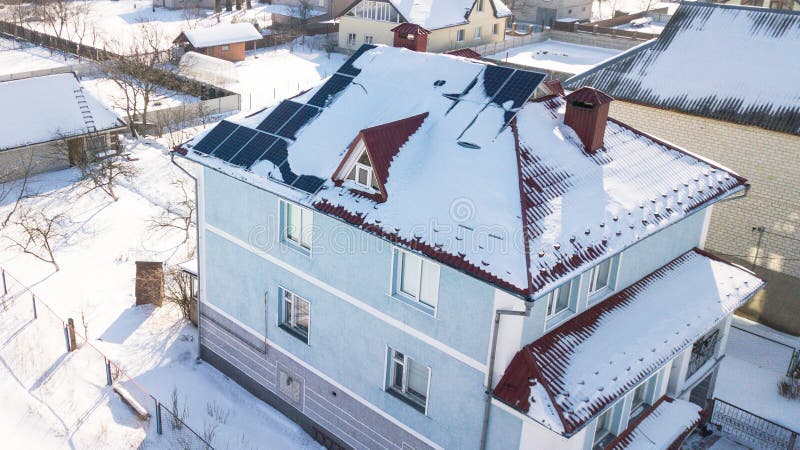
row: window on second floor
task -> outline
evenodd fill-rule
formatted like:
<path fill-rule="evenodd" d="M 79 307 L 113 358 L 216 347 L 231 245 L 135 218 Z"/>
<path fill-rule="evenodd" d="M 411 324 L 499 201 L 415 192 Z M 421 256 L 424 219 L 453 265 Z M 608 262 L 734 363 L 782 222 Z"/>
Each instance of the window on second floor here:
<path fill-rule="evenodd" d="M 456 31 L 456 42 L 463 42 L 465 38 L 465 30 L 463 29 L 461 29 Z"/>
<path fill-rule="evenodd" d="M 477 11 L 481 12 L 484 11 L 484 0 L 478 0 L 477 9 Z"/>
<path fill-rule="evenodd" d="M 395 291 L 428 307 L 435 309 L 438 302 L 439 276 L 439 266 L 431 261 L 411 253 L 402 250 L 398 250 L 396 256 L 396 263 L 397 267 L 395 285 Z"/>
<path fill-rule="evenodd" d="M 392 22 L 396 23 L 399 22 L 399 15 L 392 5 L 386 1 L 364 0 L 358 4 L 347 12 L 347 15 L 364 19 L 380 21 Z"/>
<path fill-rule="evenodd" d="M 590 274 L 589 291 L 589 296 L 612 288 L 612 284 L 614 277 L 615 266 L 614 262 L 616 258 L 609 258 L 597 265 L 592 269 Z"/>
<path fill-rule="evenodd" d="M 405 354 L 393 349 L 389 349 L 389 363 L 388 372 L 389 376 L 387 390 L 422 413 L 426 412 L 431 369 Z"/>
<path fill-rule="evenodd" d="M 280 326 L 289 332 L 295 337 L 308 344 L 309 331 L 310 329 L 310 303 L 305 299 L 288 290 L 282 289 L 281 314 Z"/>
<path fill-rule="evenodd" d="M 572 291 L 572 281 L 568 281 L 568 282 L 553 290 L 548 296 L 546 317 L 548 320 L 562 312 L 567 310 L 571 307 Z"/>
<path fill-rule="evenodd" d="M 304 250 L 311 250 L 313 222 L 313 214 L 311 210 L 289 202 L 282 202 L 283 206 L 282 225 L 282 237 L 284 241 L 297 246 Z"/>
<path fill-rule="evenodd" d="M 499 25 L 500 24 L 496 23 L 492 25 L 492 34 L 494 35 L 498 35 L 499 33 Z"/>
<path fill-rule="evenodd" d="M 715 355 L 720 336 L 720 331 L 718 327 L 694 343 L 693 345 L 686 377 L 687 379 L 693 375 L 708 361 Z"/>

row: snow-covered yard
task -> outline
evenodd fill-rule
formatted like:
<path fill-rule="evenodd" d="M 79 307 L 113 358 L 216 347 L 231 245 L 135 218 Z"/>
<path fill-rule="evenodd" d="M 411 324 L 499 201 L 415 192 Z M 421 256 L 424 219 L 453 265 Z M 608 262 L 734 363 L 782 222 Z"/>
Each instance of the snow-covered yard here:
<path fill-rule="evenodd" d="M 213 444 L 219 448 L 317 448 L 317 444 L 295 424 L 208 365 L 197 361 L 197 332 L 171 303 L 162 307 L 134 306 L 135 260 L 149 260 L 179 263 L 189 258 L 182 232 L 152 231 L 147 222 L 161 212 L 168 201 L 178 199 L 178 190 L 170 183 L 187 178 L 171 164 L 163 146 L 157 141 L 128 143 L 139 175 L 117 187 L 118 202 L 99 191 L 88 192 L 77 184 L 79 173 L 71 169 L 32 177 L 29 190 L 39 195 L 25 200 L 25 205 L 47 213 L 66 212 L 65 236 L 54 249 L 61 270 L 55 273 L 52 266 L 12 248 L 0 253 L 0 265 L 36 293 L 39 319 L 33 321 L 30 294 L 25 294 L 0 311 L 0 392 L 5 404 L 0 410 L 0 434 L 11 438 L 2 445 L 6 448 L 139 448 L 149 431 L 145 445 L 149 448 L 171 448 L 153 434 L 154 418 L 148 424 L 136 419 L 115 393 L 106 387 L 103 358 L 87 345 L 67 355 L 61 323 L 44 308 L 47 303 L 61 318 L 73 318 L 80 333 L 86 320 L 89 342 L 121 366 L 139 385 L 171 409 L 173 391 L 177 391 L 181 410 L 186 409 L 186 422 L 199 433 L 216 427 Z M 19 231 L 13 225 L 0 231 L 5 249 L 8 237 Z M 8 198 L 0 204 L 0 216 L 5 216 L 14 203 Z"/>
<path fill-rule="evenodd" d="M 718 398 L 791 429 L 800 432 L 800 401 L 787 399 L 780 396 L 777 390 L 777 382 L 787 371 L 792 352 L 791 348 L 771 341 L 739 329 L 732 327 L 725 357 L 721 364 L 714 395 Z M 795 348 L 800 348 L 800 339 L 782 334 L 768 328 L 737 317 L 734 323 L 735 327 L 742 328 L 784 343 Z"/>
<path fill-rule="evenodd" d="M 62 67 L 78 63 L 78 59 L 71 55 L 67 56 L 57 52 L 52 52 L 46 48 L 37 46 L 26 42 L 4 38 L 0 38 L 0 76 L 25 72 Z"/>
<path fill-rule="evenodd" d="M 527 45 L 511 49 L 507 52 L 498 53 L 487 57 L 488 58 L 517 64 L 535 68 L 575 74 L 585 71 L 603 61 L 617 55 L 621 51 L 556 41 L 548 39 L 542 42 Z"/>
<path fill-rule="evenodd" d="M 82 86 L 90 93 L 103 103 L 123 117 L 125 116 L 126 103 L 125 94 L 125 90 L 111 79 L 98 75 L 97 76 L 85 77 L 81 79 Z M 184 104 L 193 103 L 199 101 L 199 98 L 186 94 L 179 93 L 163 88 L 159 88 L 150 98 L 150 111 L 177 106 Z"/>

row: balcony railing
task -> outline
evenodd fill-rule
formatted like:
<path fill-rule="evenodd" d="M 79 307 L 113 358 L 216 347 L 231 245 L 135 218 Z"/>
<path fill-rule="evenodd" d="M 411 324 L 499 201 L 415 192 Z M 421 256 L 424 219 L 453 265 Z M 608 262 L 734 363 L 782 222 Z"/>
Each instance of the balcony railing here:
<path fill-rule="evenodd" d="M 716 351 L 717 342 L 719 341 L 720 331 L 719 329 L 715 329 L 714 331 L 695 342 L 693 346 L 687 374 L 686 377 L 689 378 L 709 360 L 713 357 Z"/>

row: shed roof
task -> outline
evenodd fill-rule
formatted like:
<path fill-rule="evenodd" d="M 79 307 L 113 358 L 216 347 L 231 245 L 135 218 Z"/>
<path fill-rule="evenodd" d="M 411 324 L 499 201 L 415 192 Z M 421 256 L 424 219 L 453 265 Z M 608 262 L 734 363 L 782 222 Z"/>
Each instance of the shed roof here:
<path fill-rule="evenodd" d="M 174 41 L 176 43 L 180 42 L 185 38 L 194 48 L 204 48 L 214 46 L 253 41 L 262 39 L 263 37 L 253 25 L 249 23 L 228 23 L 205 28 L 199 28 L 182 32 Z"/>
<path fill-rule="evenodd" d="M 685 254 L 634 284 L 566 322 L 539 339 L 524 347 L 513 359 L 494 391 L 495 396 L 552 430 L 569 436 L 704 335 L 745 302 L 765 283 L 748 271 L 720 260 L 700 250 L 694 250 Z"/>
<path fill-rule="evenodd" d="M 0 110 L 0 150 L 3 150 L 86 134 L 90 131 L 81 109 L 80 96 L 84 97 L 95 129 L 101 131 L 125 126 L 120 117 L 82 88 L 75 74 L 71 73 L 64 73 L 4 82 L 0 82 L 0 99 L 7 107 Z"/>
<path fill-rule="evenodd" d="M 564 101 L 559 97 L 536 103 L 526 102 L 544 75 L 447 55 L 415 52 L 397 48 L 364 46 L 321 87 L 235 122 L 225 121 L 185 145 L 187 157 L 334 217 L 523 297 L 554 287 L 564 277 L 577 273 L 713 202 L 744 189 L 746 181 L 729 171 L 612 120 L 607 123 L 605 149 L 588 155 L 572 129 L 563 123 Z M 357 136 L 364 130 L 424 114 L 428 116 L 397 150 L 386 173 L 387 200 L 382 202 L 352 193 L 346 185 L 337 186 L 331 179 Z"/>
<path fill-rule="evenodd" d="M 754 7 L 732 6 L 700 2 L 686 2 L 681 4 L 658 38 L 632 49 L 566 81 L 565 87 L 573 90 L 583 86 L 592 86 L 602 90 L 617 99 L 745 125 L 750 125 L 781 132 L 800 134 L 800 82 L 800 32 L 800 12 Z"/>

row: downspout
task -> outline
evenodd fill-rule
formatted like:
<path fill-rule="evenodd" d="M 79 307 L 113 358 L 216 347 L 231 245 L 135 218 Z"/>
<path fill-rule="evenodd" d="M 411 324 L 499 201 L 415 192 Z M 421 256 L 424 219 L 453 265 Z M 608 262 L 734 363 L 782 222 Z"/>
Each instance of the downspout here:
<path fill-rule="evenodd" d="M 495 316 L 488 370 L 488 374 L 485 392 L 485 398 L 484 417 L 482 427 L 480 449 L 485 450 L 486 446 L 490 416 L 492 395 L 492 383 L 496 354 L 497 337 L 499 333 L 500 321 L 502 315 L 513 316 L 529 317 L 530 315 L 533 303 L 527 300 L 524 311 L 504 310 L 497 310 Z"/>
<path fill-rule="evenodd" d="M 198 184 L 198 179 L 174 160 L 175 155 L 174 152 L 170 152 L 170 157 L 171 163 L 194 181 L 195 191 L 196 238 L 197 272 L 198 285 L 197 306 L 197 318 L 198 340 L 197 344 L 198 358 L 200 358 L 201 350 L 201 302 L 201 289 L 202 285 L 201 281 L 201 266 L 200 249 L 201 251 L 200 238 L 199 221 L 201 216 L 200 213 L 200 206 Z"/>

